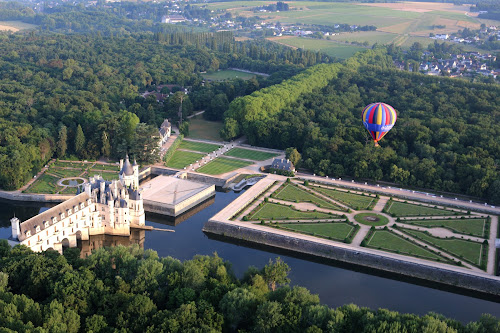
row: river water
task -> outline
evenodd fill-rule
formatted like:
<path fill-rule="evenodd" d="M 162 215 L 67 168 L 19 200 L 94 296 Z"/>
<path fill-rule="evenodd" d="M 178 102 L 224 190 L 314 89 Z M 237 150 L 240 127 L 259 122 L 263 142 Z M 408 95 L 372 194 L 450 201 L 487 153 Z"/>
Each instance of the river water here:
<path fill-rule="evenodd" d="M 351 303 L 374 309 L 385 308 L 403 313 L 414 313 L 419 315 L 434 312 L 465 322 L 477 320 L 482 313 L 489 313 L 500 318 L 500 299 L 476 298 L 474 293 L 465 293 L 440 286 L 428 284 L 423 282 L 380 273 L 355 266 L 317 259 L 224 239 L 212 239 L 202 232 L 203 224 L 212 216 L 236 198 L 238 194 L 231 192 L 227 193 L 217 192 L 215 199 L 205 204 L 206 208 L 194 213 L 185 220 L 172 221 L 159 216 L 146 215 L 146 224 L 159 228 L 175 229 L 175 233 L 159 231 L 142 232 L 134 241 L 142 243 L 146 249 L 153 249 L 161 256 L 170 256 L 183 260 L 191 259 L 196 254 L 210 255 L 216 252 L 221 257 L 231 262 L 236 276 L 241 277 L 247 268 L 252 265 L 261 268 L 270 260 L 280 256 L 291 268 L 290 276 L 293 285 L 300 285 L 309 289 L 312 293 L 319 294 L 321 302 L 333 307 Z M 37 214 L 43 208 L 42 204 L 0 201 L 0 238 L 7 238 L 10 234 L 10 218 L 15 214 L 22 221 Z M 129 240 L 117 242 L 116 237 L 104 244 L 117 243 L 125 243 Z"/>

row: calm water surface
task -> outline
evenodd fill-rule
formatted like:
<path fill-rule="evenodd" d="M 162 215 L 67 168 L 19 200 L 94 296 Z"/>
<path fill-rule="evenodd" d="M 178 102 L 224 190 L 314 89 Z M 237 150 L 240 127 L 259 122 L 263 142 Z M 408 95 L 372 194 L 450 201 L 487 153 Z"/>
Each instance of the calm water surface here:
<path fill-rule="evenodd" d="M 385 276 L 357 267 L 343 265 L 339 263 L 318 261 L 313 258 L 308 258 L 277 251 L 269 248 L 256 248 L 251 245 L 245 245 L 225 239 L 211 239 L 200 230 L 208 219 L 239 195 L 232 192 L 226 193 L 218 192 L 213 203 L 206 208 L 174 226 L 174 222 L 158 216 L 147 216 L 147 224 L 160 228 L 174 228 L 176 233 L 153 231 L 145 233 L 144 248 L 156 250 L 160 256 L 170 256 L 183 260 L 189 259 L 198 254 L 210 255 L 217 251 L 219 256 L 231 262 L 236 276 L 241 277 L 247 268 L 252 265 L 260 268 L 279 255 L 292 269 L 290 276 L 293 284 L 304 286 L 314 293 L 318 293 L 322 302 L 333 307 L 351 303 L 372 308 L 384 308 L 405 313 L 425 314 L 432 311 L 465 322 L 477 320 L 482 313 L 489 313 L 500 318 L 500 299 L 487 300 L 443 290 L 446 287 L 438 286 L 430 287 L 414 281 L 408 282 L 393 276 Z M 0 238 L 7 238 L 10 234 L 10 218 L 15 213 L 22 221 L 37 214 L 43 206 L 23 203 L 0 202 Z"/>

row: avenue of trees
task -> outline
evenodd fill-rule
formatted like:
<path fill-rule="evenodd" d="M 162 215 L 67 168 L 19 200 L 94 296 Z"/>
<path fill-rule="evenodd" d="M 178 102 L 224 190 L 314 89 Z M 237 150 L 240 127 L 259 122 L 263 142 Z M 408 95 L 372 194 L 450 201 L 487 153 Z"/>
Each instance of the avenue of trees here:
<path fill-rule="evenodd" d="M 229 263 L 217 256 L 196 256 L 191 260 L 183 262 L 171 257 L 159 258 L 155 251 L 141 249 L 137 246 L 99 249 L 86 259 L 79 258 L 79 249 L 66 249 L 64 256 L 52 251 L 35 253 L 23 246 L 10 247 L 5 240 L 0 240 L 0 326 L 3 332 L 63 332 L 67 333 L 86 332 L 100 333 L 113 332 L 253 332 L 406 332 L 411 333 L 500 332 L 500 321 L 491 315 L 483 315 L 479 321 L 464 324 L 433 313 L 423 316 L 402 314 L 384 309 L 372 310 L 351 304 L 334 309 L 321 304 L 318 296 L 299 286 L 289 287 L 289 266 L 278 258 L 261 269 L 250 267 L 240 280 L 235 276 Z"/>
<path fill-rule="evenodd" d="M 383 65 L 383 50 L 374 50 L 373 55 L 378 61 L 356 67 L 354 63 L 359 60 L 352 58 L 344 65 L 337 64 L 316 66 L 280 84 L 234 100 L 226 113 L 224 133 L 228 136 L 246 134 L 251 144 L 282 149 L 294 146 L 302 156 L 300 165 L 318 174 L 336 177 L 351 176 L 360 179 L 383 180 L 405 185 L 465 194 L 485 199 L 492 203 L 500 203 L 500 176 L 498 170 L 500 159 L 500 141 L 496 139 L 500 134 L 500 86 L 493 84 L 468 83 L 464 81 L 440 77 L 435 77 L 395 70 Z M 392 131 L 383 138 L 380 148 L 375 148 L 361 122 L 360 115 L 364 106 L 380 100 L 394 106 L 398 113 L 398 119 Z M 336 68 L 336 76 L 310 77 L 306 74 L 324 66 Z M 311 90 L 304 90 L 302 94 L 294 94 L 297 90 L 288 88 L 301 86 L 302 82 L 318 82 L 306 84 Z"/>

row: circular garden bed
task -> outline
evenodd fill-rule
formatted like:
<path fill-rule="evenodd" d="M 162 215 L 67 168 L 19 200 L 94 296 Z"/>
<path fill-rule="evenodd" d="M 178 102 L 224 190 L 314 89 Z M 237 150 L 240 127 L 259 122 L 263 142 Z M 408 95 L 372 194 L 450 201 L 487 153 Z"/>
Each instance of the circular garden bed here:
<path fill-rule="evenodd" d="M 373 213 L 361 213 L 354 216 L 354 219 L 358 222 L 365 225 L 374 226 L 381 226 L 385 225 L 389 222 L 388 218 L 382 215 Z"/>

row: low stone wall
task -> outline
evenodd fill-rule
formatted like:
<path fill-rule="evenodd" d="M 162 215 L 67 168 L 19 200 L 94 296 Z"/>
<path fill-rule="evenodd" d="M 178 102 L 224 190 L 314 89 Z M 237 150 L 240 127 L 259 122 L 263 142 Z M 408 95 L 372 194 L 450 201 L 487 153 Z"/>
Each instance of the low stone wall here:
<path fill-rule="evenodd" d="M 206 175 L 197 174 L 188 172 L 187 175 L 187 179 L 190 180 L 196 181 L 207 184 L 213 184 L 217 186 L 223 187 L 226 183 L 226 179 L 222 178 L 214 177 Z"/>
<path fill-rule="evenodd" d="M 215 234 L 279 248 L 310 255 L 368 267 L 375 269 L 399 274 L 449 285 L 466 289 L 494 295 L 500 295 L 500 278 L 482 276 L 440 268 L 378 255 L 352 249 L 314 242 L 296 237 L 287 236 L 232 224 L 210 220 L 204 226 L 203 231 Z"/>
<path fill-rule="evenodd" d="M 74 196 L 72 195 L 48 194 L 29 194 L 17 192 L 0 191 L 0 198 L 3 199 L 17 201 L 41 202 L 52 202 L 57 203 L 65 201 Z"/>

